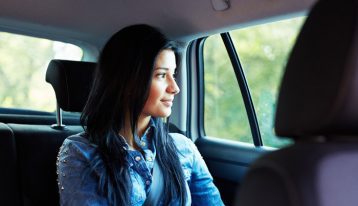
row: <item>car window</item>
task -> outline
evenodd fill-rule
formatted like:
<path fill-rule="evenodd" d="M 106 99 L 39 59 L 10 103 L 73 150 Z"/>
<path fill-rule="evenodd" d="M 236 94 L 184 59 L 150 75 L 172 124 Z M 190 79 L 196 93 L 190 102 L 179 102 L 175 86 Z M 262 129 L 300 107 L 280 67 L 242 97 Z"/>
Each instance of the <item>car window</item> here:
<path fill-rule="evenodd" d="M 60 59 L 77 60 L 81 60 L 83 53 L 80 47 L 70 44 L 61 42 L 9 33 L 4 32 L 0 32 L 0 80 L 1 84 L 0 89 L 0 107 L 5 108 L 17 108 L 52 112 L 56 110 L 56 100 L 54 92 L 50 84 L 45 81 L 45 74 L 49 61 L 55 58 Z"/>
<path fill-rule="evenodd" d="M 287 59 L 294 42 L 305 17 L 295 18 L 267 23 L 235 30 L 229 32 L 244 71 L 254 106 L 260 130 L 261 137 L 264 145 L 272 147 L 281 147 L 291 144 L 290 140 L 282 139 L 275 136 L 273 128 L 274 124 L 274 114 L 276 107 L 276 102 L 279 86 Z M 207 38 L 204 47 L 204 85 L 205 89 L 204 118 L 204 128 L 207 135 L 225 139 L 230 139 L 245 142 L 253 142 L 247 139 L 252 137 L 240 91 L 234 72 L 224 45 L 218 34 Z"/>
<path fill-rule="evenodd" d="M 206 38 L 203 50 L 204 68 L 204 123 L 205 135 L 213 137 L 218 137 L 248 143 L 253 143 L 250 127 L 248 119 L 240 90 L 238 89 L 238 85 L 235 74 L 225 47 L 220 35 L 214 35 Z"/>

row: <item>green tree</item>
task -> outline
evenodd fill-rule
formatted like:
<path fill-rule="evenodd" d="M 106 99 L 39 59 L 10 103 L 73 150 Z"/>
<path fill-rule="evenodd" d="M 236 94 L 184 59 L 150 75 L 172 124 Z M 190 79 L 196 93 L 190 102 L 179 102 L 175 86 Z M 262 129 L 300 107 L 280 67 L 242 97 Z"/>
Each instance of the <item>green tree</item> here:
<path fill-rule="evenodd" d="M 227 139 L 238 140 L 242 142 L 252 142 L 252 139 L 249 125 L 243 102 L 241 97 L 241 93 L 238 87 L 237 81 L 224 45 L 221 39 L 220 35 L 215 35 L 208 38 L 205 43 L 204 52 L 204 71 L 205 103 L 204 122 L 206 133 L 207 135 L 217 137 L 223 137 Z"/>

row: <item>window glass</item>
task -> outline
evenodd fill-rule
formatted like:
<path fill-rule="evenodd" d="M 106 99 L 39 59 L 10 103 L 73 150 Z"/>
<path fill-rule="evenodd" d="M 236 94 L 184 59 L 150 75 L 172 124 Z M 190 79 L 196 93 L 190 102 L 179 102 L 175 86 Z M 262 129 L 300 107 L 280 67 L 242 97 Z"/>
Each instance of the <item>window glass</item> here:
<path fill-rule="evenodd" d="M 279 86 L 287 59 L 300 29 L 306 17 L 299 17 L 291 19 L 279 21 L 241 29 L 230 32 L 231 37 L 233 41 L 243 67 L 255 108 L 262 138 L 264 145 L 275 147 L 283 147 L 291 142 L 288 140 L 277 138 L 274 133 L 274 115 Z"/>
<path fill-rule="evenodd" d="M 236 78 L 233 68 L 224 44 L 220 35 L 215 35 L 207 38 L 204 45 L 204 93 L 204 128 L 207 136 L 216 137 L 249 143 L 253 143 L 250 127 L 242 97 Z"/>
<path fill-rule="evenodd" d="M 34 110 L 48 111 L 52 112 L 56 110 L 56 100 L 54 92 L 50 84 L 45 81 L 45 74 L 49 61 L 55 58 L 59 59 L 76 60 L 81 60 L 83 54 L 82 49 L 74 45 L 60 42 L 14 34 L 4 32 L 0 32 L 0 103 L 0 107 L 29 109 Z"/>

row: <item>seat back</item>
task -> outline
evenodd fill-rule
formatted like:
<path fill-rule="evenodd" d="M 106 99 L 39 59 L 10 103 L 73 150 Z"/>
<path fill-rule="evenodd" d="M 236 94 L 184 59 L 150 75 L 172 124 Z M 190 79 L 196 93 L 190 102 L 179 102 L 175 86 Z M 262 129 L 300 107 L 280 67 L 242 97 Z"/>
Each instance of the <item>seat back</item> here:
<path fill-rule="evenodd" d="M 33 116 L 28 116 L 26 121 L 20 120 L 25 124 L 20 124 L 10 123 L 6 124 L 0 123 L 0 159 L 3 166 L 0 171 L 1 188 L 0 199 L 1 205 L 49 206 L 48 205 L 54 206 L 59 205 L 59 198 L 57 182 L 56 165 L 56 158 L 60 147 L 65 138 L 73 134 L 83 131 L 82 126 L 70 126 L 54 127 L 50 124 L 53 120 L 40 117 L 40 121 L 49 122 L 48 124 L 31 124 Z M 49 65 L 46 80 L 52 84 L 56 93 L 57 101 L 59 106 L 58 109 L 64 109 L 64 111 L 81 112 L 86 101 L 91 85 L 93 72 L 96 65 L 95 63 L 67 61 L 63 60 L 53 60 Z M 36 122 L 38 117 L 35 117 Z"/>
<path fill-rule="evenodd" d="M 11 129 L 4 123 L 0 123 L 0 160 L 1 164 L 0 177 L 0 203 L 6 205 L 16 205 L 14 206 L 20 205 L 20 195 L 19 184 L 17 176 L 17 158 L 15 142 L 14 135 Z"/>
<path fill-rule="evenodd" d="M 276 115 L 275 128 L 277 135 L 294 139 L 295 145 L 264 155 L 253 164 L 245 177 L 237 198 L 237 205 L 244 206 L 335 206 L 350 206 L 357 205 L 358 199 L 358 129 L 357 125 L 358 115 L 358 71 L 358 0 L 347 0 L 343 2 L 336 0 L 320 0 L 312 9 L 299 35 L 295 45 L 291 53 L 281 85 Z"/>
<path fill-rule="evenodd" d="M 52 128 L 51 125 L 40 125 L 18 124 L 7 124 L 13 132 L 16 142 L 16 152 L 18 168 L 17 176 L 21 189 L 21 198 L 25 206 L 59 205 L 59 200 L 56 170 L 56 158 L 60 147 L 65 138 L 73 134 L 83 131 L 81 126 L 68 126 L 63 130 L 57 130 Z"/>

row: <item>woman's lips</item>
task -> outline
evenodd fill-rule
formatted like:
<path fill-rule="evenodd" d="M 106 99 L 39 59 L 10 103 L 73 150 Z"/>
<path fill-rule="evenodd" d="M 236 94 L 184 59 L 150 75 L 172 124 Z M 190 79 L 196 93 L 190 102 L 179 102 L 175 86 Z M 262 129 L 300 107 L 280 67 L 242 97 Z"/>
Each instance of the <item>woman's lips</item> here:
<path fill-rule="evenodd" d="M 170 99 L 168 100 L 161 100 L 161 101 L 165 106 L 170 107 L 172 106 L 173 102 L 174 101 Z"/>

